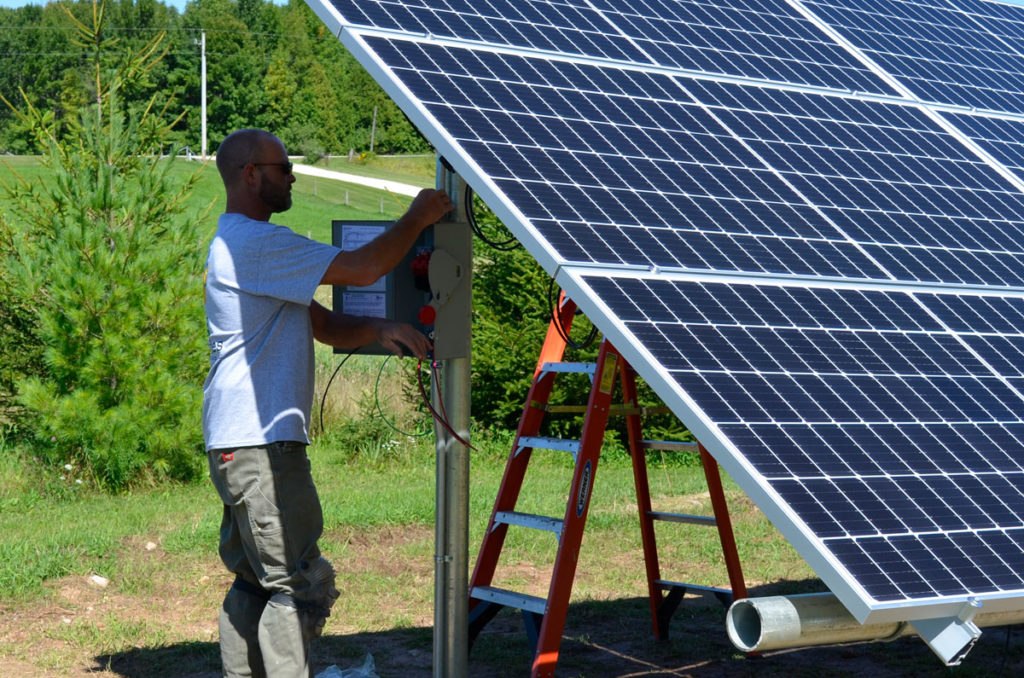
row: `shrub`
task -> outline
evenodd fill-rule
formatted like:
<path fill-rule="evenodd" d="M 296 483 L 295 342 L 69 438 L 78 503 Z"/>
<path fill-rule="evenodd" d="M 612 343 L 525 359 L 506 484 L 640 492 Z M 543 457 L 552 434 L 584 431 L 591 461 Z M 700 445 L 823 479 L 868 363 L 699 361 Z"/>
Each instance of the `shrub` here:
<path fill-rule="evenodd" d="M 109 67 L 100 12 L 94 12 L 94 26 L 78 24 L 81 46 L 92 51 L 96 103 L 82 112 L 73 135 L 60 135 L 46 114 L 26 103 L 18 118 L 32 129 L 47 152 L 43 159 L 53 173 L 49 185 L 25 182 L 7 188 L 11 213 L 4 216 L 3 266 L 13 308 L 33 308 L 35 315 L 32 331 L 42 349 L 42 361 L 16 378 L 19 426 L 38 457 L 52 464 L 72 463 L 90 473 L 99 485 L 117 491 L 143 475 L 190 479 L 201 471 L 200 388 L 204 371 L 205 335 L 201 305 L 200 217 L 184 213 L 184 203 L 198 175 L 176 186 L 169 173 L 173 161 L 159 159 L 159 149 L 167 143 L 174 120 L 150 107 L 126 112 L 117 95 L 120 90 L 145 84 L 146 75 L 160 60 L 162 35 L 126 61 Z"/>

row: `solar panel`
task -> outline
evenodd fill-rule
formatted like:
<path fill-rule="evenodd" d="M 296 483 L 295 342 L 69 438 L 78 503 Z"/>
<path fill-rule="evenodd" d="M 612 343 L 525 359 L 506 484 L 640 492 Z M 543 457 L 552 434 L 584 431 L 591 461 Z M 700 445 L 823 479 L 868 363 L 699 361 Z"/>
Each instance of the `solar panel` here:
<path fill-rule="evenodd" d="M 1024 177 L 1024 119 L 1003 118 L 974 115 L 943 113 L 943 116 L 949 119 L 971 139 L 1003 166 L 1013 170 L 1018 177 Z"/>
<path fill-rule="evenodd" d="M 763 510 L 861 623 L 956 618 L 979 602 L 992 612 L 1024 606 L 1024 494 L 1024 368 L 1024 187 L 1017 101 L 1019 10 L 983 2 L 691 2 L 663 0 L 532 2 L 309 2 L 487 203 Z M 1012 112 L 987 116 L 953 106 L 1001 108 Z"/>
<path fill-rule="evenodd" d="M 610 330 L 616 346 L 628 346 L 642 363 L 658 365 L 652 377 L 677 411 L 692 411 L 693 429 L 700 439 L 718 429 L 757 477 L 769 510 L 793 511 L 803 532 L 789 539 L 812 544 L 822 560 L 834 559 L 879 607 L 929 599 L 938 604 L 973 595 L 1020 596 L 1024 554 L 1024 398 L 1021 393 L 1024 358 L 1024 301 L 1016 297 L 912 293 L 874 288 L 741 284 L 699 279 L 655 280 L 638 276 L 580 273 L 575 281 L 618 321 Z M 978 572 L 979 561 L 1001 564 Z"/>
<path fill-rule="evenodd" d="M 845 90 L 891 94 L 895 91 L 782 0 L 720 0 L 716 2 L 637 0 L 633 2 L 571 0 L 490 0 L 483 2 L 444 0 L 425 2 L 413 0 L 338 0 L 311 5 L 332 15 L 323 17 L 327 23 L 393 30 L 469 42 L 632 63 Z"/>

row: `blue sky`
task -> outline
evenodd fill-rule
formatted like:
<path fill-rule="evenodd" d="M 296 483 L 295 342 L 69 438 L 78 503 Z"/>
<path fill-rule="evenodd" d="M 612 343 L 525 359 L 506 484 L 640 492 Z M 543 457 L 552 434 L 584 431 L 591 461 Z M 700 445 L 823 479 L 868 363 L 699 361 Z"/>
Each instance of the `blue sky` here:
<path fill-rule="evenodd" d="M 0 7 L 14 8 L 30 4 L 45 5 L 48 0 L 0 0 Z M 162 0 L 165 5 L 173 6 L 177 8 L 181 11 L 184 9 L 187 0 Z"/>
<path fill-rule="evenodd" d="M 49 0 L 0 0 L 0 7 L 10 8 L 14 8 L 30 4 L 45 5 Z M 179 11 L 183 11 L 188 0 L 160 0 L 166 5 L 176 7 Z M 288 0 L 274 0 L 275 4 L 285 4 Z"/>

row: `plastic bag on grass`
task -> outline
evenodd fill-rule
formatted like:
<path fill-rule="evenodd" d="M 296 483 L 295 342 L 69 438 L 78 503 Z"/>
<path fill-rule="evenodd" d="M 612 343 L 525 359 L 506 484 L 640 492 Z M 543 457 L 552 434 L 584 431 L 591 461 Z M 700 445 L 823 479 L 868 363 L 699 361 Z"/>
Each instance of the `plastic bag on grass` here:
<path fill-rule="evenodd" d="M 321 673 L 317 674 L 316 678 L 379 678 L 375 668 L 374 660 L 371 654 L 367 654 L 361 667 L 342 670 L 335 665 L 331 665 Z"/>

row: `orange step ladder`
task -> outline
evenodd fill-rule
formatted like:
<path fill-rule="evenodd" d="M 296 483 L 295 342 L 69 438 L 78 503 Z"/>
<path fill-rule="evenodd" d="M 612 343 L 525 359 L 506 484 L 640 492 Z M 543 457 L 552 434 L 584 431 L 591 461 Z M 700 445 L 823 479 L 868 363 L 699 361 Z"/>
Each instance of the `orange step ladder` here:
<path fill-rule="evenodd" d="M 563 298 L 548 330 L 512 449 L 469 586 L 469 644 L 502 608 L 520 609 L 534 656 L 531 675 L 535 678 L 554 676 L 599 457 L 610 414 L 625 414 L 636 489 L 654 633 L 659 638 L 667 637 L 668 622 L 687 590 L 709 590 L 725 601 L 747 595 L 716 461 L 699 446 L 715 517 L 691 516 L 654 511 L 651 506 L 646 459 L 649 450 L 672 449 L 694 444 L 644 441 L 641 434 L 641 409 L 637 403 L 634 371 L 609 342 L 603 340 L 596 363 L 563 362 L 567 333 L 577 308 L 573 302 Z M 654 525 L 658 521 L 695 523 L 718 526 L 732 590 L 701 587 L 661 579 Z M 546 598 L 500 588 L 492 584 L 509 526 L 553 532 L 559 542 Z M 515 511 L 533 451 L 542 449 L 571 454 L 574 459 L 574 472 L 563 517 L 559 518 Z M 585 374 L 592 380 L 580 441 L 539 436 L 547 412 L 574 408 L 548 406 L 557 374 Z M 620 378 L 623 404 L 612 404 L 616 376 Z"/>

